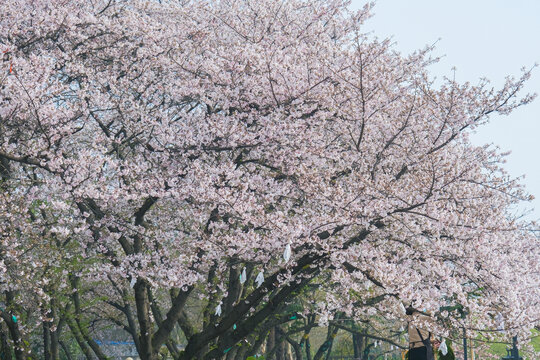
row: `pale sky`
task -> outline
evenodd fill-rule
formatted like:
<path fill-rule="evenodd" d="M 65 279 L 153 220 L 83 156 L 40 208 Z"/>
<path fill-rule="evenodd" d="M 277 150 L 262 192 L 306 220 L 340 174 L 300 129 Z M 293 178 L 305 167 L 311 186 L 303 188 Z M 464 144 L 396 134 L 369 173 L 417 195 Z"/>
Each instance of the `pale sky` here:
<path fill-rule="evenodd" d="M 452 76 L 452 66 L 457 68 L 456 81 L 476 83 L 481 76 L 491 80 L 494 87 L 502 84 L 506 75 L 520 76 L 522 67 L 530 68 L 536 63 L 540 63 L 540 0 L 516 0 L 512 1 L 494 0 L 378 0 L 373 10 L 374 16 L 366 22 L 364 29 L 380 39 L 390 37 L 395 41 L 395 49 L 403 53 L 408 53 L 438 41 L 434 55 L 444 55 L 443 59 L 429 69 L 434 77 Z M 523 180 L 528 192 L 537 198 L 530 204 L 524 204 L 528 208 L 536 208 L 527 218 L 539 220 L 540 214 L 540 139 L 540 67 L 537 67 L 524 92 L 539 93 L 539 97 L 533 103 L 518 109 L 509 116 L 493 116 L 489 125 L 478 128 L 473 140 L 477 144 L 494 143 L 503 151 L 511 151 L 505 167 L 513 177 L 525 175 Z M 367 1 L 352 0 L 352 8 L 361 8 Z"/>

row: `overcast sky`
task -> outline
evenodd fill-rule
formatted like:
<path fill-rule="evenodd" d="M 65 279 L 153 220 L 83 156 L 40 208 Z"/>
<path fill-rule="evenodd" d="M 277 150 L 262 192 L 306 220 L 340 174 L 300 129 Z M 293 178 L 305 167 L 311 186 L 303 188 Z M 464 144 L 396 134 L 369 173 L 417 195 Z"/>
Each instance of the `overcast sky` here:
<path fill-rule="evenodd" d="M 481 76 L 491 80 L 494 87 L 502 84 L 506 75 L 520 76 L 522 67 L 530 68 L 536 63 L 540 63 L 540 0 L 516 0 L 512 1 L 494 0 L 378 0 L 373 10 L 374 16 L 365 23 L 365 32 L 372 31 L 374 36 L 381 38 L 392 37 L 395 42 L 395 49 L 405 53 L 409 53 L 426 45 L 435 43 L 439 38 L 435 55 L 445 55 L 441 61 L 430 68 L 432 75 L 437 77 L 452 76 L 452 67 L 457 67 L 456 78 L 460 82 L 469 81 L 475 83 Z M 524 183 L 529 193 L 535 196 L 535 201 L 525 206 L 536 209 L 527 218 L 540 220 L 540 95 L 533 103 L 517 110 L 509 116 L 493 116 L 489 125 L 478 128 L 473 140 L 477 144 L 493 143 L 499 146 L 502 151 L 512 151 L 507 160 L 506 168 L 513 177 L 525 175 Z M 525 91 L 533 93 L 540 93 L 540 67 L 535 69 Z M 352 0 L 352 7 L 357 8 L 362 7 L 367 1 Z"/>

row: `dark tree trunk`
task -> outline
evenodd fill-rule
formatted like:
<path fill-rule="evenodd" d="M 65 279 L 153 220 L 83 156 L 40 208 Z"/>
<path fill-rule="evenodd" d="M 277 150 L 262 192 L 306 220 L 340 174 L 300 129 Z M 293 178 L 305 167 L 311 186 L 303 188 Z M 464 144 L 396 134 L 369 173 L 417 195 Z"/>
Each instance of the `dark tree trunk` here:
<path fill-rule="evenodd" d="M 53 319 L 53 324 L 56 323 L 57 325 L 54 331 L 50 331 L 50 341 L 51 345 L 50 349 L 51 353 L 51 358 L 54 360 L 59 360 L 59 334 L 61 330 L 60 322 L 59 321 L 56 306 L 56 302 L 53 297 L 51 300 L 51 316 Z"/>
<path fill-rule="evenodd" d="M 43 334 L 43 343 L 44 359 L 47 360 L 52 360 L 51 354 L 50 343 L 50 324 L 47 320 L 42 322 Z"/>
<path fill-rule="evenodd" d="M 92 350 L 96 357 L 100 360 L 107 360 L 107 356 L 103 352 L 97 343 L 92 339 L 86 326 L 82 320 L 82 314 L 81 303 L 79 294 L 80 284 L 80 279 L 75 276 L 71 276 L 70 279 L 73 290 L 72 299 L 75 306 L 75 322 L 80 334 L 84 340 Z"/>
<path fill-rule="evenodd" d="M 59 344 L 63 351 L 67 359 L 67 360 L 71 360 L 73 359 L 70 353 L 68 348 L 67 347 L 63 342 L 59 340 Z"/>
<path fill-rule="evenodd" d="M 266 354 L 270 354 L 271 351 L 273 351 L 276 345 L 275 338 L 275 329 L 276 328 L 272 327 L 269 332 L 267 339 L 266 346 Z"/>
<path fill-rule="evenodd" d="M 23 341 L 22 335 L 20 331 L 18 321 L 14 320 L 14 315 L 4 310 L 5 311 L 1 311 L 1 315 L 9 330 L 10 336 L 14 346 L 13 350 L 15 355 L 16 360 L 24 360 L 24 353 L 23 349 L 26 348 Z M 6 304 L 8 309 L 14 307 L 15 303 L 15 294 L 11 291 L 5 291 L 6 299 Z"/>
<path fill-rule="evenodd" d="M 340 329 L 336 326 L 329 325 L 326 339 L 324 343 L 320 346 L 317 352 L 314 357 L 314 360 L 321 360 L 323 357 L 325 353 L 330 355 L 333 344 L 333 342 L 339 330 Z M 340 318 L 340 314 L 338 313 L 335 317 L 336 320 Z"/>
<path fill-rule="evenodd" d="M 357 333 L 352 333 L 353 341 L 353 345 L 354 355 L 355 359 L 362 359 L 365 346 L 366 338 Z"/>
<path fill-rule="evenodd" d="M 307 338 L 305 343 L 306 343 L 305 349 L 306 353 L 306 356 L 307 360 L 312 360 L 311 347 L 310 339 L 308 338 Z"/>
<path fill-rule="evenodd" d="M 306 359 L 308 360 L 312 360 L 311 350 L 311 346 L 309 336 L 311 330 L 315 325 L 316 316 L 314 315 L 308 315 L 304 322 L 306 328 L 305 328 L 300 345 L 301 349 L 303 347 L 306 354 Z"/>
<path fill-rule="evenodd" d="M 277 328 L 275 332 L 277 347 L 276 356 L 276 360 L 286 360 L 286 344 L 283 338 L 280 337 L 278 329 Z"/>
<path fill-rule="evenodd" d="M 139 338 L 140 346 L 139 355 L 142 360 L 156 360 L 157 358 L 153 355 L 151 338 L 152 330 L 152 326 L 149 313 L 150 309 L 148 299 L 147 287 L 143 280 L 138 279 L 134 287 L 135 289 L 135 299 L 137 311 L 137 317 L 139 324 L 140 331 Z"/>
<path fill-rule="evenodd" d="M 90 348 L 86 342 L 81 334 L 79 329 L 75 321 L 71 318 L 70 319 L 70 314 L 66 314 L 65 320 L 71 332 L 80 348 L 87 360 L 93 360 L 92 352 Z"/>
<path fill-rule="evenodd" d="M 52 321 L 45 320 L 42 324 L 43 332 L 43 338 L 44 360 L 57 360 L 59 359 L 58 326 L 53 330 L 54 324 L 58 322 L 55 306 L 54 300 L 51 300 L 51 309 L 50 314 Z M 44 310 L 43 316 L 46 318 L 50 315 Z"/>
<path fill-rule="evenodd" d="M 248 352 L 249 348 L 246 346 L 239 348 L 238 350 L 235 357 L 235 360 L 244 360 L 251 354 L 248 354 Z"/>
<path fill-rule="evenodd" d="M 5 294 L 7 309 L 3 309 L 1 309 L 1 316 L 7 326 L 14 348 L 13 350 L 16 360 L 23 360 L 23 348 L 25 348 L 21 332 L 20 334 L 19 325 L 16 320 L 14 322 L 13 314 L 8 309 L 12 309 L 15 305 L 14 298 L 16 294 L 12 291 L 6 291 Z M 10 179 L 11 175 L 10 161 L 6 158 L 0 155 L 0 190 L 7 190 L 7 186 L 4 186 L 4 182 Z M 2 341 L 4 340 L 4 333 L 2 329 L 3 338 Z M 9 357 L 11 360 L 11 350 Z"/>
<path fill-rule="evenodd" d="M 11 348 L 8 341 L 8 336 L 4 325 L 3 322 L 0 322 L 0 360 L 5 360 L 12 359 L 12 355 Z"/>

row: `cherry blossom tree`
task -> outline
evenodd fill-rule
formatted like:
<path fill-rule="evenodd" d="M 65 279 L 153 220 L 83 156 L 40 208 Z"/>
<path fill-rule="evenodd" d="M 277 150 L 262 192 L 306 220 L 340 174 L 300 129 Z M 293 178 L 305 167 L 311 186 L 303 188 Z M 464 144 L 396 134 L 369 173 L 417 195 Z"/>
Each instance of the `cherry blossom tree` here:
<path fill-rule="evenodd" d="M 492 89 L 487 81 L 460 84 L 449 78 L 437 85 L 429 75 L 430 47 L 407 56 L 394 52 L 389 41 L 374 40 L 361 31 L 370 10 L 349 11 L 347 1 L 264 0 L 180 1 L 107 1 L 13 0 L 0 9 L 0 44 L 3 56 L 0 78 L 0 159 L 5 173 L 2 197 L 18 198 L 14 205 L 0 205 L 0 216 L 10 224 L 2 229 L 2 292 L 19 291 L 49 314 L 56 305 L 46 300 L 49 263 L 66 271 L 54 272 L 55 279 L 77 294 L 90 285 L 103 300 L 94 316 L 115 319 L 109 312 L 119 311 L 126 329 L 132 334 L 142 359 L 155 359 L 162 348 L 177 352 L 171 336 L 180 327 L 188 341 L 184 350 L 173 355 L 180 359 L 213 359 L 238 353 L 241 345 L 254 346 L 253 332 L 272 325 L 273 315 L 282 311 L 315 279 L 326 279 L 321 291 L 325 294 L 314 310 L 322 324 L 339 311 L 351 319 L 377 314 L 404 319 L 404 305 L 420 309 L 444 319 L 446 328 L 480 329 L 495 326 L 498 313 L 515 332 L 535 326 L 538 312 L 538 247 L 531 226 L 509 212 L 518 202 L 529 199 L 517 181 L 503 172 L 504 155 L 489 147 L 472 146 L 467 135 L 488 120 L 489 114 L 508 114 L 534 97 L 518 95 L 531 72 L 507 80 L 502 89 Z M 40 274 L 42 280 L 22 284 L 7 274 L 8 262 L 20 265 L 33 260 L 42 271 L 24 272 L 29 280 Z M 200 305 L 200 322 L 186 314 L 186 304 L 197 298 Z M 30 244 L 53 243 L 36 251 Z M 61 306 L 78 302 L 73 297 Z M 77 261 L 61 262 L 66 256 Z"/>

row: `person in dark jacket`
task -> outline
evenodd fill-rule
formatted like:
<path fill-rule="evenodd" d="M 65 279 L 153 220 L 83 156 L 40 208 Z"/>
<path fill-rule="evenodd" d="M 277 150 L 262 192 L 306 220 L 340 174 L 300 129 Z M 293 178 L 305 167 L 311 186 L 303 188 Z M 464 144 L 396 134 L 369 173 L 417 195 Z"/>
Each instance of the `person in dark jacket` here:
<path fill-rule="evenodd" d="M 430 332 L 426 330 L 417 328 L 410 321 L 408 326 L 409 340 L 409 360 L 434 360 L 434 344 L 435 340 Z M 410 308 L 406 309 L 406 314 L 410 316 L 417 314 L 417 316 L 427 321 L 431 320 L 431 318 L 425 314 Z"/>

